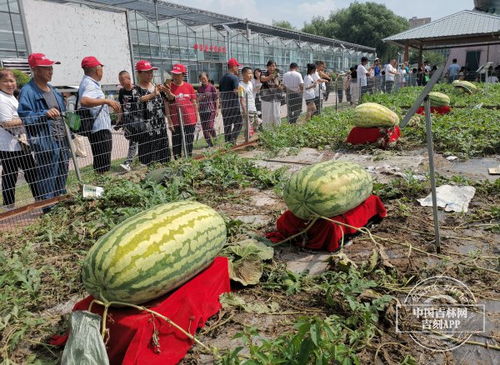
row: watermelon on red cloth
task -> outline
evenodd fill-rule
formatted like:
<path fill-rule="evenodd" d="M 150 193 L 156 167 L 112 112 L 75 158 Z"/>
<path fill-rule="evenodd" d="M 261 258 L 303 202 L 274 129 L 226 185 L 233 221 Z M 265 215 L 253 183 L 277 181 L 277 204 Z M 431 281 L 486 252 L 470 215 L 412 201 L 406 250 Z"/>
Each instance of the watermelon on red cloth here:
<path fill-rule="evenodd" d="M 305 248 L 316 250 L 324 250 L 333 252 L 339 249 L 344 234 L 344 242 L 354 235 L 358 234 L 357 230 L 350 228 L 328 221 L 319 218 L 314 225 L 307 231 L 306 235 Z M 379 196 L 372 195 L 358 206 L 343 214 L 335 217 L 331 217 L 332 220 L 348 224 L 354 227 L 360 228 L 365 226 L 372 221 L 378 221 L 387 216 L 387 211 Z M 307 227 L 309 222 L 296 217 L 291 211 L 287 211 L 278 218 L 277 225 L 277 231 L 269 233 L 265 236 L 273 242 L 276 243 L 302 231 Z M 304 241 L 300 238 L 295 243 L 300 244 Z"/>
<path fill-rule="evenodd" d="M 146 312 L 140 312 L 134 309 L 124 308 L 110 308 L 108 313 L 107 326 L 109 333 L 106 343 L 110 364 L 135 365 L 139 364 L 156 365 L 175 365 L 182 359 L 193 344 L 191 340 L 178 330 L 161 319 Z M 230 284 L 228 266 L 228 261 L 226 257 L 217 257 L 209 267 L 167 296 L 145 305 L 146 307 L 167 317 L 187 331 L 193 334 L 204 325 L 206 321 L 220 310 L 219 296 L 223 293 L 230 292 Z M 75 305 L 73 311 L 88 309 L 93 297 L 89 296 Z M 63 345 L 65 340 L 64 336 L 54 336 L 52 344 Z M 95 304 L 92 307 L 92 312 L 102 315 L 103 307 Z M 152 346 L 152 340 L 155 329 L 158 337 L 158 347 Z"/>
<path fill-rule="evenodd" d="M 390 146 L 395 143 L 401 137 L 401 132 L 399 126 L 398 126 L 388 128 L 386 127 L 377 127 L 367 128 L 357 127 L 353 127 L 347 138 L 346 142 L 353 145 L 378 143 L 383 148 Z"/>
<path fill-rule="evenodd" d="M 452 111 L 452 108 L 449 106 L 443 106 L 437 107 L 431 106 L 431 113 L 441 114 L 442 115 L 447 114 Z M 417 109 L 416 113 L 421 115 L 425 115 L 425 110 L 423 106 L 422 106 Z"/>

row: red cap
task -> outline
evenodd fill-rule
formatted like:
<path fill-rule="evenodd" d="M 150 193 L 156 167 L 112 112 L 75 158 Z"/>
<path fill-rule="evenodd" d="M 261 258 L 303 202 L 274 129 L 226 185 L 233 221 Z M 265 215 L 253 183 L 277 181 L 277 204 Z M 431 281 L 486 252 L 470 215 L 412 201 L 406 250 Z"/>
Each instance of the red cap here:
<path fill-rule="evenodd" d="M 153 67 L 149 61 L 145 60 L 141 60 L 137 62 L 135 66 L 136 71 L 143 71 L 158 70 L 158 68 L 157 67 Z"/>
<path fill-rule="evenodd" d="M 234 58 L 232 58 L 228 60 L 228 67 L 240 66 L 240 65 L 236 59 Z"/>
<path fill-rule="evenodd" d="M 171 71 L 172 74 L 182 74 L 187 73 L 187 70 L 185 66 L 181 64 L 174 64 Z"/>
<path fill-rule="evenodd" d="M 88 56 L 88 57 L 83 58 L 81 62 L 81 67 L 84 68 L 90 68 L 99 66 L 103 66 L 103 65 L 96 57 L 92 56 Z"/>
<path fill-rule="evenodd" d="M 34 67 L 46 67 L 51 66 L 54 64 L 60 64 L 60 62 L 58 61 L 54 61 L 47 58 L 44 54 L 40 53 L 34 53 L 29 55 L 28 60 L 29 66 L 33 68 Z"/>

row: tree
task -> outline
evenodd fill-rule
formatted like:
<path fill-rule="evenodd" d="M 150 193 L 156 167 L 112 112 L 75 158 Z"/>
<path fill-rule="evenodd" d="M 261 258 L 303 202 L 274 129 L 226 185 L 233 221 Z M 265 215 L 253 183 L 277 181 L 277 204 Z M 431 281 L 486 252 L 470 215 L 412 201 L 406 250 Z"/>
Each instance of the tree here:
<path fill-rule="evenodd" d="M 423 60 L 421 61 L 428 61 L 430 65 L 438 65 L 442 64 L 446 62 L 446 57 L 443 53 L 435 51 L 423 51 Z M 416 50 L 411 50 L 409 56 L 409 60 L 410 64 L 413 64 L 418 63 L 418 56 L 419 52 Z"/>
<path fill-rule="evenodd" d="M 281 20 L 277 21 L 273 20 L 272 23 L 273 26 L 279 27 L 292 30 L 296 30 L 296 29 L 289 21 L 285 20 Z"/>
<path fill-rule="evenodd" d="M 382 39 L 389 36 L 403 31 L 409 28 L 408 20 L 402 17 L 398 16 L 384 5 L 372 2 L 363 3 L 353 2 L 349 7 L 330 14 L 326 19 L 320 16 L 313 18 L 311 22 L 304 25 L 303 31 L 305 32 L 341 40 L 376 48 L 378 55 L 385 61 L 394 56 L 398 51 L 397 47 L 384 43 Z"/>

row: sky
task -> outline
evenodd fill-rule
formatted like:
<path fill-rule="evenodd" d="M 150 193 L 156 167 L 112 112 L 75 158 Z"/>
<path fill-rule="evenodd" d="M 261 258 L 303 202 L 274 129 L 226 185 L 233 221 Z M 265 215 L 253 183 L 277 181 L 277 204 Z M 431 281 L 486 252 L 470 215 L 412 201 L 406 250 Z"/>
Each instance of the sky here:
<path fill-rule="evenodd" d="M 271 25 L 273 20 L 287 20 L 294 26 L 301 29 L 305 22 L 309 22 L 313 17 L 318 15 L 326 17 L 333 11 L 348 7 L 352 0 L 169 0 L 170 2 L 232 16 Z M 415 1 L 395 0 L 370 0 L 385 5 L 397 14 L 406 18 L 417 17 L 430 17 L 434 20 L 454 13 L 459 11 L 473 8 L 474 0 L 419 0 Z M 358 2 L 367 2 L 362 0 Z"/>

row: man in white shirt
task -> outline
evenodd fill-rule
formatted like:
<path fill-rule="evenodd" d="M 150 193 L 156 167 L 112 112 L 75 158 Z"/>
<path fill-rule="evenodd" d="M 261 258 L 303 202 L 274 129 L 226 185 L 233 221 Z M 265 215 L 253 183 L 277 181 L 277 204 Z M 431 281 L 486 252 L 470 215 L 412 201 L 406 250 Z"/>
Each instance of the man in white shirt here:
<path fill-rule="evenodd" d="M 103 65 L 93 56 L 83 58 L 81 65 L 84 71 L 84 76 L 81 81 L 78 93 L 79 97 L 80 105 L 85 108 L 89 108 L 94 121 L 91 133 L 89 139 L 93 156 L 93 168 L 98 173 L 103 173 L 110 170 L 111 162 L 112 138 L 111 131 L 111 120 L 108 107 L 110 107 L 117 113 L 121 111 L 120 103 L 113 100 L 106 99 L 99 83 L 103 75 Z"/>
<path fill-rule="evenodd" d="M 248 67 L 244 67 L 241 71 L 242 80 L 240 81 L 238 89 L 238 95 L 240 99 L 240 110 L 244 121 L 248 116 L 248 121 L 249 123 L 248 128 L 249 136 L 251 136 L 254 132 L 262 123 L 257 116 L 257 112 L 254 94 L 253 91 L 253 85 L 252 81 L 253 77 L 253 73 L 252 68 Z"/>
<path fill-rule="evenodd" d="M 303 87 L 304 83 L 302 75 L 298 71 L 298 67 L 297 63 L 291 63 L 289 71 L 284 74 L 283 78 L 283 82 L 287 96 L 287 100 L 288 120 L 290 124 L 296 123 L 298 118 L 302 112 L 302 97 Z"/>
<path fill-rule="evenodd" d="M 385 68 L 385 92 L 387 93 L 391 93 L 392 91 L 395 80 L 395 75 L 399 73 L 395 67 L 396 67 L 397 63 L 396 59 L 391 59 L 390 63 L 387 64 Z"/>
<path fill-rule="evenodd" d="M 373 68 L 367 68 L 368 61 L 367 57 L 362 57 L 361 59 L 361 63 L 359 64 L 357 68 L 357 72 L 358 84 L 360 88 L 360 99 L 364 94 L 368 92 L 368 86 L 367 79 L 369 75 L 370 77 L 370 70 Z"/>
<path fill-rule="evenodd" d="M 316 68 L 316 72 L 312 75 L 313 81 L 318 83 L 318 87 L 315 88 L 315 95 L 316 95 L 315 99 L 316 111 L 313 115 L 320 115 L 322 108 L 323 100 L 326 94 L 326 83 L 330 81 L 330 78 L 327 79 L 324 72 L 325 67 L 325 63 L 322 61 L 315 61 Z"/>

